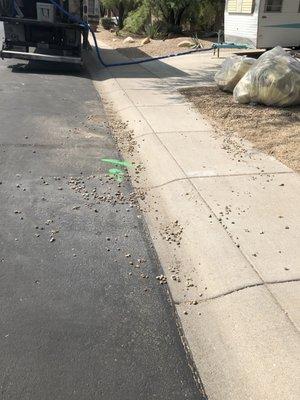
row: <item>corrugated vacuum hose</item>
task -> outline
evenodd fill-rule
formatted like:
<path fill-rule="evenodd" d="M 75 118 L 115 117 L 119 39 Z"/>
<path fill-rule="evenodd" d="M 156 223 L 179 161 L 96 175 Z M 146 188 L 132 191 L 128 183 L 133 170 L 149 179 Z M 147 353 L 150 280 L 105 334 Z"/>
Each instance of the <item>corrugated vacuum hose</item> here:
<path fill-rule="evenodd" d="M 65 15 L 72 21 L 81 24 L 85 29 L 89 30 L 92 35 L 94 42 L 97 56 L 101 64 L 106 67 L 114 67 L 130 65 L 140 64 L 157 60 L 160 60 L 174 57 L 186 55 L 198 52 L 205 52 L 210 51 L 214 48 L 203 48 L 190 50 L 182 53 L 174 54 L 170 54 L 163 56 L 133 61 L 123 62 L 118 63 L 108 64 L 104 61 L 101 55 L 100 50 L 98 46 L 96 36 L 88 23 L 75 16 L 71 14 L 67 11 L 59 4 L 54 0 L 49 0 L 55 7 Z"/>

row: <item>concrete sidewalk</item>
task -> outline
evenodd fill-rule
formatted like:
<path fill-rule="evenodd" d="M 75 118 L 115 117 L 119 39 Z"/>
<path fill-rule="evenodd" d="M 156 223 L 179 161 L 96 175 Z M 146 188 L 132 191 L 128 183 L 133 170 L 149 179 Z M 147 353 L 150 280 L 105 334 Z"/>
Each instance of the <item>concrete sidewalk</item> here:
<path fill-rule="evenodd" d="M 143 179 L 138 183 L 148 190 L 147 200 L 150 210 L 146 216 L 154 243 L 165 272 L 190 349 L 209 398 L 213 400 L 267 400 L 300 399 L 300 387 L 294 373 L 300 369 L 299 350 L 300 303 L 299 299 L 300 227 L 300 176 L 276 160 L 252 148 L 251 144 L 241 139 L 224 140 L 201 114 L 189 105 L 176 89 L 182 87 L 212 84 L 212 79 L 220 61 L 209 54 L 205 53 L 174 58 L 163 62 L 156 61 L 140 65 L 101 69 L 97 65 L 90 68 L 95 85 L 101 96 L 110 101 L 119 116 L 132 132 L 137 150 L 134 160 L 144 165 Z M 118 52 L 104 47 L 104 57 L 108 63 L 125 59 Z"/>

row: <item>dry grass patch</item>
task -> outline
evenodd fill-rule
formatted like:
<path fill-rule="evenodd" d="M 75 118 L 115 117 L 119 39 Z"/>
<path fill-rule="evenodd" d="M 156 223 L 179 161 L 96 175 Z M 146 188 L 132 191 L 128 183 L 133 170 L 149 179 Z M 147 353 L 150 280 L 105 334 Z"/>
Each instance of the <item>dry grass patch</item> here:
<path fill-rule="evenodd" d="M 258 149 L 266 153 L 275 157 L 289 167 L 300 172 L 300 107 L 276 108 L 268 107 L 260 105 L 244 105 L 235 103 L 232 94 L 222 92 L 216 87 L 197 87 L 195 88 L 182 89 L 181 93 L 185 95 L 196 107 L 201 113 L 206 115 L 211 121 L 213 125 L 226 133 L 235 134 L 250 141 Z"/>

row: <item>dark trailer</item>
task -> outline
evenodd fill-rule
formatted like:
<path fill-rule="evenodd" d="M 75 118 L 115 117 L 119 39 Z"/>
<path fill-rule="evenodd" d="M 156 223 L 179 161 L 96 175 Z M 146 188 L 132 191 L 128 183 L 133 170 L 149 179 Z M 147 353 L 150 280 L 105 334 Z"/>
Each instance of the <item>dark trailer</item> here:
<path fill-rule="evenodd" d="M 79 21 L 87 21 L 88 13 L 87 4 L 87 0 L 54 0 L 73 17 L 69 17 L 49 1 L 25 0 L 0 0 L 0 21 L 4 21 L 4 29 L 5 37 L 0 55 L 3 58 L 10 58 L 61 62 L 82 64 L 82 49 L 87 47 L 88 39 L 87 41 L 88 33 Z M 75 17 L 78 21 L 73 21 Z"/>

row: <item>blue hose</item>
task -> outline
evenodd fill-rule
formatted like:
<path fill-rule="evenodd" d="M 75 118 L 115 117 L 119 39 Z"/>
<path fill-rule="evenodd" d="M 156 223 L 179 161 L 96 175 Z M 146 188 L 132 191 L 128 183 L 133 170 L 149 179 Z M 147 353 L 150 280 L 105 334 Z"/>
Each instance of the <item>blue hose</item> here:
<path fill-rule="evenodd" d="M 148 58 L 139 60 L 124 62 L 115 63 L 111 64 L 107 64 L 103 59 L 100 53 L 100 50 L 98 46 L 96 36 L 88 23 L 82 20 L 78 17 L 73 15 L 68 12 L 59 4 L 54 0 L 49 0 L 54 6 L 72 21 L 81 25 L 87 30 L 89 30 L 92 35 L 94 42 L 97 56 L 101 64 L 105 67 L 115 67 L 122 66 L 139 64 L 153 61 L 165 59 L 174 57 L 179 56 L 191 54 L 196 52 L 200 52 L 209 51 L 213 49 L 211 48 L 199 49 L 195 49 L 180 53 Z"/>

